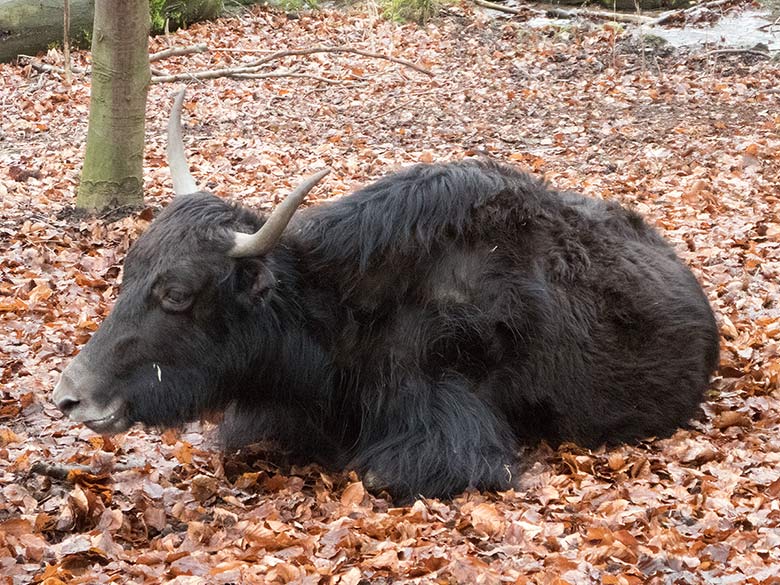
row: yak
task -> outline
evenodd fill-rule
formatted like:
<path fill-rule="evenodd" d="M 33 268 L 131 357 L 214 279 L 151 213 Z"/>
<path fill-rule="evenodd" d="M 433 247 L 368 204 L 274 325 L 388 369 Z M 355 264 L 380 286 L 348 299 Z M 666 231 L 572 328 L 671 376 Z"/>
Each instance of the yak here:
<path fill-rule="evenodd" d="M 657 231 L 634 212 L 614 203 L 556 190 L 526 173 L 494 162 L 470 159 L 443 164 L 419 164 L 387 176 L 352 194 L 295 211 L 309 191 L 328 171 L 316 173 L 266 217 L 198 189 L 186 162 L 181 133 L 182 91 L 176 98 L 169 123 L 168 152 L 176 196 L 133 245 L 125 259 L 122 289 L 109 316 L 62 374 L 52 398 L 62 412 L 102 434 L 119 433 L 138 423 L 155 427 L 172 427 L 214 412 L 224 412 L 220 435 L 230 451 L 262 440 L 297 460 L 358 471 L 367 487 L 406 502 L 416 497 L 451 497 L 465 489 L 502 490 L 514 485 L 521 447 L 544 439 L 553 445 L 570 440 L 587 448 L 668 435 L 695 416 L 718 360 L 718 332 L 712 310 L 696 278 Z"/>

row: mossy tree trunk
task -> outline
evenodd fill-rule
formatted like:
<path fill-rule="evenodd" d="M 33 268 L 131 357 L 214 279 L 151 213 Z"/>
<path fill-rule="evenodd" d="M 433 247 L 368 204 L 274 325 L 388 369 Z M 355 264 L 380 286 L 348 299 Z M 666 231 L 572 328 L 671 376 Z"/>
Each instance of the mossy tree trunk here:
<path fill-rule="evenodd" d="M 143 203 L 143 179 L 144 125 L 146 100 L 151 73 L 148 59 L 149 13 L 149 0 L 96 0 L 92 47 L 92 77 L 89 124 L 85 160 L 76 202 L 76 208 L 92 212 L 97 212 L 124 206 L 137 206 Z"/>

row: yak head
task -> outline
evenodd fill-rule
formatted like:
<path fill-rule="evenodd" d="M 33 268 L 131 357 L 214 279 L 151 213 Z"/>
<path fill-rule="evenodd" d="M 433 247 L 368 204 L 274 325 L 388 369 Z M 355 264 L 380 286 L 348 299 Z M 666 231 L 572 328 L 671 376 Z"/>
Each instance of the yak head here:
<path fill-rule="evenodd" d="M 180 120 L 184 91 L 176 96 L 168 128 L 168 155 L 176 197 L 130 249 L 125 262 L 122 290 L 112 311 L 76 358 L 65 368 L 52 396 L 55 403 L 68 417 L 104 434 L 122 432 L 137 422 L 157 426 L 171 426 L 195 419 L 212 410 L 224 408 L 257 361 L 262 341 L 281 326 L 273 311 L 285 301 L 279 274 L 284 272 L 280 236 L 305 196 L 329 170 L 324 170 L 309 178 L 275 208 L 266 220 L 198 189 L 185 161 Z"/>

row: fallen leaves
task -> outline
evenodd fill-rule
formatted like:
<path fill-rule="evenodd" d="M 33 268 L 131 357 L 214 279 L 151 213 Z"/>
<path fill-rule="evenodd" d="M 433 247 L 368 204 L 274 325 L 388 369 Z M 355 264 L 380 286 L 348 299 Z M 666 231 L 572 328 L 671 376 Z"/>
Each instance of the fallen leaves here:
<path fill-rule="evenodd" d="M 732 427 L 741 427 L 748 428 L 752 425 L 752 421 L 750 419 L 745 413 L 736 411 L 722 411 L 713 421 L 713 425 L 718 429 L 723 430 Z"/>
<path fill-rule="evenodd" d="M 218 80 L 198 88 L 185 105 L 194 174 L 208 189 L 266 211 L 300 174 L 325 163 L 333 169 L 329 184 L 335 197 L 405 164 L 486 154 L 546 176 L 554 185 L 624 202 L 656 223 L 693 267 L 718 313 L 722 335 L 722 365 L 701 419 L 669 439 L 591 451 L 572 445 L 527 450 L 517 488 L 501 494 L 466 493 L 451 502 L 419 501 L 403 509 L 368 492 L 357 476 L 309 467 L 277 468 L 262 457 L 220 458 L 208 422 L 161 434 L 137 430 L 108 440 L 64 419 L 47 399 L 60 371 L 106 316 L 120 284 L 120 266 L 129 246 L 170 196 L 162 133 L 170 104 L 168 87 L 153 86 L 149 97 L 145 190 L 148 209 L 123 219 L 85 220 L 69 215 L 82 156 L 88 107 L 88 86 L 78 77 L 68 89 L 53 78 L 3 64 L 0 85 L 5 93 L 0 174 L 0 368 L 0 575 L 19 583 L 313 583 L 354 585 L 367 582 L 568 584 L 773 583 L 780 561 L 780 316 L 779 117 L 771 106 L 780 75 L 773 63 L 707 62 L 695 54 L 653 54 L 654 70 L 615 28 L 587 27 L 529 29 L 517 20 L 488 19 L 453 5 L 453 13 L 422 28 L 386 22 L 356 10 L 303 13 L 295 19 L 264 10 L 179 31 L 169 42 L 274 51 L 323 44 L 393 47 L 393 55 L 432 68 L 435 79 L 409 74 L 394 64 L 333 54 L 297 64 L 306 73 L 343 81 L 325 86 L 311 80 Z M 167 60 L 171 71 L 241 63 L 242 54 L 224 51 Z M 32 472 L 43 463 L 59 466 L 58 474 Z M 170 40 L 158 36 L 155 51 Z"/>
<path fill-rule="evenodd" d="M 485 502 L 479 504 L 470 511 L 470 522 L 477 534 L 483 535 L 489 537 L 500 537 L 505 529 L 505 523 L 503 515 L 497 509 L 495 505 Z"/>

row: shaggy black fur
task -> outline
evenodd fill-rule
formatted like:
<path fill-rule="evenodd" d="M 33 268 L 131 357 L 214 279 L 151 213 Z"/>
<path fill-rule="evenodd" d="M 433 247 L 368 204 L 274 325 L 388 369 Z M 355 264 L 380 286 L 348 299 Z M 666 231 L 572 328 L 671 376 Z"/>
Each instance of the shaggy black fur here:
<path fill-rule="evenodd" d="M 83 351 L 92 368 L 99 369 L 106 401 L 118 392 L 128 400 L 128 421 L 170 427 L 211 410 L 227 409 L 223 434 L 228 448 L 269 439 L 301 459 L 357 469 L 371 488 L 386 488 L 397 498 L 452 495 L 469 486 L 493 490 L 510 486 L 518 441 L 573 441 L 589 447 L 669 434 L 695 414 L 718 358 L 718 333 L 712 313 L 698 283 L 661 237 L 635 214 L 615 204 L 554 191 L 530 176 L 492 163 L 471 160 L 445 165 L 416 166 L 385 178 L 348 197 L 302 211 L 274 251 L 264 258 L 234 260 L 225 255 L 232 242 L 230 230 L 254 231 L 264 219 L 206 193 L 176 198 L 132 248 L 125 265 L 124 289 L 111 315 Z"/>

